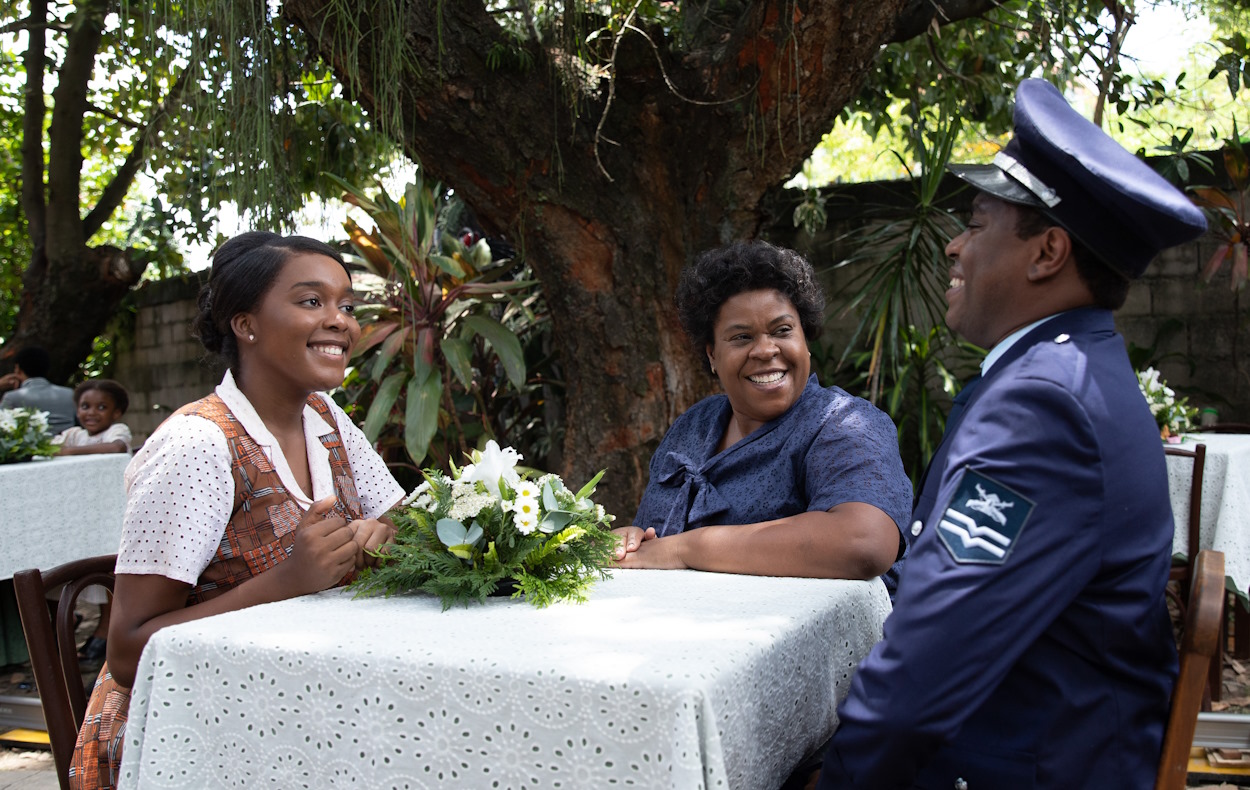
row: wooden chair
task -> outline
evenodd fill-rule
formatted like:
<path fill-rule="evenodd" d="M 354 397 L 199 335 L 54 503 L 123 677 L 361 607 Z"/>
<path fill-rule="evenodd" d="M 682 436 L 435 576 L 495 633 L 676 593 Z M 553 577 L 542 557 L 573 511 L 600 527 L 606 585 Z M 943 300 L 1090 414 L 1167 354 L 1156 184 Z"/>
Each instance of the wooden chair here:
<path fill-rule="evenodd" d="M 1184 623 L 1178 679 L 1173 691 L 1170 714 L 1165 733 L 1155 790 L 1184 790 L 1190 753 L 1196 727 L 1198 712 L 1202 704 L 1209 666 L 1222 649 L 1220 642 L 1225 588 L 1224 555 L 1211 549 L 1199 552 L 1194 563 L 1194 575 Z"/>
<path fill-rule="evenodd" d="M 1199 443 L 1191 450 L 1170 446 L 1165 447 L 1165 454 L 1192 459 L 1192 467 L 1190 483 L 1190 497 L 1186 530 L 1186 562 L 1174 563 L 1169 574 L 1169 581 L 1177 582 L 1178 591 L 1175 600 L 1183 617 L 1186 610 L 1186 602 L 1190 599 L 1194 565 L 1200 544 L 1200 535 L 1203 475 L 1205 466 L 1206 445 Z M 1212 663 L 1210 673 L 1210 700 L 1220 701 L 1222 686 L 1223 654 L 1221 649 Z M 1221 634 L 1227 634 L 1224 627 Z M 1208 703 L 1203 709 L 1210 709 Z"/>
<path fill-rule="evenodd" d="M 100 585 L 113 590 L 116 555 L 107 555 L 69 562 L 43 573 L 37 569 L 18 571 L 13 577 L 16 598 L 46 725 L 58 778 L 63 790 L 68 790 L 68 768 L 86 708 L 87 696 L 81 678 L 75 638 L 75 604 L 81 592 L 88 586 Z M 46 592 L 64 583 L 54 615 L 50 612 Z"/>
<path fill-rule="evenodd" d="M 1250 423 L 1221 422 L 1206 426 L 1201 426 L 1197 431 L 1208 433 L 1226 434 L 1230 433 L 1235 434 L 1246 433 L 1250 433 Z"/>

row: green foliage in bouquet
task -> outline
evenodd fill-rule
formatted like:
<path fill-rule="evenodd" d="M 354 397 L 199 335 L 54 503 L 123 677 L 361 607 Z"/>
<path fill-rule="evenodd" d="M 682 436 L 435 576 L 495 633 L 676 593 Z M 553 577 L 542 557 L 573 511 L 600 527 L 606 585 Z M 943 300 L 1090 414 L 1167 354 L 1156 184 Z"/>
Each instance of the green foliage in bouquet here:
<path fill-rule="evenodd" d="M 583 601 L 596 578 L 604 578 L 615 555 L 616 538 L 608 528 L 614 517 L 590 499 L 603 471 L 574 494 L 556 474 L 544 474 L 532 482 L 514 468 L 520 457 L 512 448 L 501 449 L 491 440 L 484 451 L 472 453 L 473 464 L 454 470 L 451 478 L 434 469 L 424 470 L 425 481 L 390 515 L 398 529 L 394 545 L 388 546 L 378 567 L 364 570 L 351 587 L 359 594 L 394 594 L 419 590 L 439 596 L 445 609 L 474 600 L 481 601 L 502 589 L 541 608 L 557 601 Z"/>
<path fill-rule="evenodd" d="M 15 408 L 13 409 L 0 409 L 0 464 L 28 461 L 36 456 L 50 456 L 56 454 L 57 448 L 51 441 L 53 437 L 48 425 L 46 412 L 28 408 Z"/>
<path fill-rule="evenodd" d="M 1177 398 L 1174 391 L 1161 379 L 1159 373 L 1152 366 L 1137 373 L 1139 388 L 1147 402 L 1163 436 L 1176 435 L 1192 429 L 1194 420 L 1197 415 L 1197 409 L 1189 406 L 1186 397 Z"/>

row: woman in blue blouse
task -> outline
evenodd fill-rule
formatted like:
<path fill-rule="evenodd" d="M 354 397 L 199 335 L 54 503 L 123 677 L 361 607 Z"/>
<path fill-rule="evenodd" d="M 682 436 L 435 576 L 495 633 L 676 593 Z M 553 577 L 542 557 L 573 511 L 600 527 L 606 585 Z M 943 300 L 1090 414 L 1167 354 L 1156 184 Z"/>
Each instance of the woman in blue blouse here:
<path fill-rule="evenodd" d="M 911 508 L 912 490 L 899 456 L 896 429 L 888 417 L 872 405 L 835 387 L 823 388 L 811 372 L 808 340 L 817 336 L 823 319 L 824 297 L 808 262 L 796 253 L 757 240 L 702 253 L 681 275 L 676 301 L 683 328 L 708 361 L 724 392 L 700 401 L 675 421 L 650 462 L 650 477 L 633 526 L 619 528 L 618 565 L 628 568 L 685 568 L 762 575 L 866 579 L 883 574 L 892 595 L 896 577 L 890 566 L 904 554 L 903 529 Z"/>

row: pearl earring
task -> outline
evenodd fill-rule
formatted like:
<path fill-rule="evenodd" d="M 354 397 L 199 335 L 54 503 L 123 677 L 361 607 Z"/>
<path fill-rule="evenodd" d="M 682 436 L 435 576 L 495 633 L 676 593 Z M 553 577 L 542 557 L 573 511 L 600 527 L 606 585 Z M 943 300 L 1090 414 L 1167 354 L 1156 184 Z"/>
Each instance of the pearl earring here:
<path fill-rule="evenodd" d="M 255 338 L 256 337 L 252 334 L 248 334 L 248 339 L 250 342 L 254 342 Z"/>

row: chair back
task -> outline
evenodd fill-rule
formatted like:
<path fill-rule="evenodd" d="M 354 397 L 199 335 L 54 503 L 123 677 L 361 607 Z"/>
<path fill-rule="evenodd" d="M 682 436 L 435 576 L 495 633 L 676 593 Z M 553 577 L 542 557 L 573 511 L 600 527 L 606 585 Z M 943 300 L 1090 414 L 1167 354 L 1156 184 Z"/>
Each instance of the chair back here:
<path fill-rule="evenodd" d="M 1225 589 L 1224 554 L 1211 550 L 1201 550 L 1194 561 L 1194 577 L 1184 623 L 1178 678 L 1172 695 L 1171 708 L 1164 739 L 1155 790 L 1184 790 L 1191 748 L 1210 666 L 1219 646 Z"/>
<path fill-rule="evenodd" d="M 1198 430 L 1205 433 L 1214 433 L 1225 434 L 1229 433 L 1236 434 L 1250 433 L 1250 423 L 1222 422 L 1207 426 L 1201 426 Z"/>
<path fill-rule="evenodd" d="M 1205 465 L 1206 445 L 1198 443 L 1192 451 L 1173 446 L 1165 446 L 1165 455 L 1183 457 L 1192 459 L 1187 526 L 1186 553 L 1187 561 L 1184 567 L 1170 577 L 1180 581 L 1181 603 L 1189 597 L 1189 589 L 1192 582 L 1192 569 L 1200 543 L 1201 510 L 1203 478 Z"/>
<path fill-rule="evenodd" d="M 14 573 L 13 580 L 18 607 L 59 781 L 63 789 L 68 790 L 68 767 L 85 714 L 87 699 L 80 673 L 75 636 L 75 604 L 81 592 L 91 585 L 101 585 L 113 591 L 116 555 L 107 555 L 69 562 L 45 572 L 33 568 Z M 54 615 L 50 612 L 46 592 L 62 584 L 66 585 L 62 588 Z"/>

